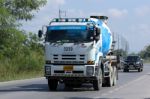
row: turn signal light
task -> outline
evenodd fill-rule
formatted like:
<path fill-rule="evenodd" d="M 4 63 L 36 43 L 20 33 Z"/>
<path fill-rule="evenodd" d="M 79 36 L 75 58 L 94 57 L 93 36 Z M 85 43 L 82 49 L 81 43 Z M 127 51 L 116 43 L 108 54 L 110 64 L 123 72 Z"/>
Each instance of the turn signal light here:
<path fill-rule="evenodd" d="M 87 64 L 90 65 L 94 65 L 95 62 L 93 61 L 87 61 Z"/>

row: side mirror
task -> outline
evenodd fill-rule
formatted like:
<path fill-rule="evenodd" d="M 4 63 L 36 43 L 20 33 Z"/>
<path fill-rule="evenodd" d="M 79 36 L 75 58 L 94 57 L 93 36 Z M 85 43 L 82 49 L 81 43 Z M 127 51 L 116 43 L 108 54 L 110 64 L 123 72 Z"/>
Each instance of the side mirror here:
<path fill-rule="evenodd" d="M 94 40 L 95 38 L 96 42 L 100 39 L 100 31 L 101 33 L 100 28 L 95 27 L 94 36 Z"/>
<path fill-rule="evenodd" d="M 99 36 L 101 32 L 100 28 L 96 28 L 96 36 Z"/>
<path fill-rule="evenodd" d="M 38 32 L 38 37 L 41 38 L 43 33 L 42 29 L 41 31 L 40 29 Z"/>
<path fill-rule="evenodd" d="M 94 37 L 96 41 L 97 42 L 100 38 L 99 34 L 98 36 L 96 36 Z"/>

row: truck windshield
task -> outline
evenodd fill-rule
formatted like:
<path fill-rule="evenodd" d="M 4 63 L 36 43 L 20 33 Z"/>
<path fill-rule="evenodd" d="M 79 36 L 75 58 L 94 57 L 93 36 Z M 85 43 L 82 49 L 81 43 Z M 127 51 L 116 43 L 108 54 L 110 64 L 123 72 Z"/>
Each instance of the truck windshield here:
<path fill-rule="evenodd" d="M 89 42 L 93 40 L 91 38 L 93 34 L 92 30 L 82 29 L 84 28 L 79 28 L 79 29 L 75 27 L 73 29 L 69 27 L 68 29 L 68 27 L 66 28 L 67 27 L 60 29 L 56 28 L 58 29 L 54 29 L 52 28 L 47 30 L 46 41 L 51 42 L 57 42 L 55 43 L 59 42 L 57 43 L 62 42 L 70 43 L 85 42 Z"/>

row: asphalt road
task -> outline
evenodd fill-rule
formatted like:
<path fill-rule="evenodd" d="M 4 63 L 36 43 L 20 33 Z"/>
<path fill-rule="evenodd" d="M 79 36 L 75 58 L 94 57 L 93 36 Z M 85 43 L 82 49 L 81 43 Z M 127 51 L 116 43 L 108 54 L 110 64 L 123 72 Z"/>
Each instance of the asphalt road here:
<path fill-rule="evenodd" d="M 94 91 L 91 85 L 84 85 L 80 88 L 68 89 L 64 88 L 64 85 L 62 84 L 59 85 L 57 89 L 57 91 L 49 91 L 47 85 L 47 81 L 44 77 L 40 78 L 39 78 L 24 80 L 13 81 L 0 83 L 0 99 L 150 99 L 150 64 L 144 64 L 144 71 L 139 73 L 140 72 L 135 71 L 131 71 L 127 73 L 125 73 L 121 71 L 119 71 L 119 80 L 117 81 L 117 85 L 113 87 L 102 87 L 100 91 Z"/>

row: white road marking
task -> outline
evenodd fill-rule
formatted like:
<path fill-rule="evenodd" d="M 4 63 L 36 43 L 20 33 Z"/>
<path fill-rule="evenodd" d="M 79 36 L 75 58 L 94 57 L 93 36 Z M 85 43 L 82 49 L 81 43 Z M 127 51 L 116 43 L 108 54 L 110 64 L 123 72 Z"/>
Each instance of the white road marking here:
<path fill-rule="evenodd" d="M 101 96 L 94 97 L 94 99 L 96 98 L 96 99 L 101 97 L 108 96 L 108 95 L 118 91 L 131 85 L 141 80 L 146 78 L 148 74 L 149 76 L 150 73 L 148 73 L 140 77 L 139 78 L 127 83 L 128 84 L 125 84 L 117 88 L 111 90 L 107 92 L 100 95 Z"/>

